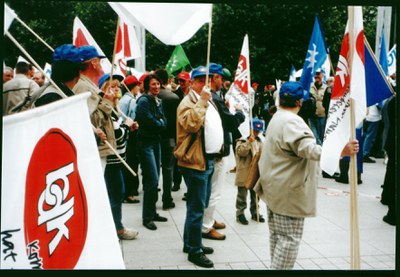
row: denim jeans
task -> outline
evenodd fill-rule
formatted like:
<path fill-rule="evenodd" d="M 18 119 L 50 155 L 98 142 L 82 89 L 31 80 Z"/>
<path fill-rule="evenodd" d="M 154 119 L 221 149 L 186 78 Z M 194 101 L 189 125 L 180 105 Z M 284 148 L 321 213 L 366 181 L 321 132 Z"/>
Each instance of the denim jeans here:
<path fill-rule="evenodd" d="M 156 203 L 158 199 L 158 186 L 160 170 L 161 149 L 159 143 L 151 144 L 145 144 L 139 141 L 138 146 L 139 156 L 142 172 L 142 180 L 144 192 L 143 196 L 143 200 L 142 217 L 143 222 L 147 222 L 152 221 L 156 214 Z"/>
<path fill-rule="evenodd" d="M 322 145 L 323 141 L 325 128 L 326 124 L 326 117 L 313 117 L 309 118 L 310 129 L 311 129 L 316 139 L 317 143 L 317 144 Z"/>
<path fill-rule="evenodd" d="M 105 168 L 105 172 L 104 174 L 108 195 L 110 203 L 111 209 L 116 230 L 120 230 L 124 228 L 122 222 L 122 204 L 124 197 L 125 190 L 121 164 L 107 164 Z"/>
<path fill-rule="evenodd" d="M 169 203 L 173 201 L 171 194 L 171 189 L 173 181 L 173 177 L 175 160 L 173 153 L 175 145 L 175 139 L 171 138 L 164 138 L 161 142 L 161 165 L 162 169 L 163 185 L 162 202 L 165 204 Z"/>
<path fill-rule="evenodd" d="M 380 121 L 373 122 L 367 121 L 365 121 L 366 126 L 365 131 L 366 129 L 364 136 L 365 134 L 364 140 L 363 151 L 363 155 L 364 157 L 368 157 L 373 146 L 376 138 L 379 125 Z"/>
<path fill-rule="evenodd" d="M 206 170 L 202 171 L 181 167 L 180 169 L 185 181 L 187 187 L 186 216 L 184 228 L 184 248 L 188 248 L 189 254 L 193 254 L 202 252 L 201 248 L 202 246 L 202 227 L 204 211 L 208 204 L 211 191 L 211 181 L 214 168 L 214 159 L 210 160 L 206 160 Z"/>

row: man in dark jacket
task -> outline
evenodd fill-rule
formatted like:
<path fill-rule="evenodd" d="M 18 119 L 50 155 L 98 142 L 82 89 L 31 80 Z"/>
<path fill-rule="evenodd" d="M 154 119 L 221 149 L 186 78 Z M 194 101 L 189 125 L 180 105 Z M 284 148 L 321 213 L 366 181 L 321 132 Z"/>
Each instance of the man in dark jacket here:
<path fill-rule="evenodd" d="M 168 84 L 168 72 L 164 69 L 159 69 L 154 72 L 159 78 L 161 82 L 161 88 L 158 97 L 162 100 L 164 113 L 167 120 L 167 126 L 166 130 L 162 132 L 161 147 L 161 162 L 163 181 L 163 195 L 162 193 L 163 210 L 167 210 L 175 207 L 175 204 L 171 195 L 171 191 L 173 179 L 173 175 L 175 160 L 173 153 L 176 142 L 176 118 L 177 108 L 180 102 L 179 97 L 165 88 Z"/>
<path fill-rule="evenodd" d="M 224 229 L 226 224 L 215 221 L 214 215 L 217 204 L 221 198 L 221 193 L 225 171 L 224 169 L 225 159 L 230 153 L 230 144 L 232 144 L 231 135 L 230 133 L 238 128 L 241 123 L 245 121 L 245 116 L 241 111 L 241 107 L 235 107 L 236 111 L 235 115 L 231 114 L 224 101 L 217 93 L 222 88 L 223 80 L 223 68 L 220 64 L 211 63 L 209 67 L 209 72 L 214 75 L 211 78 L 211 84 L 212 100 L 216 106 L 222 122 L 224 137 L 224 145 L 221 153 L 215 156 L 215 161 L 214 172 L 212 178 L 212 186 L 209 204 L 204 213 L 202 233 L 203 238 L 218 240 L 224 240 L 226 236 L 218 232 L 216 229 Z"/>

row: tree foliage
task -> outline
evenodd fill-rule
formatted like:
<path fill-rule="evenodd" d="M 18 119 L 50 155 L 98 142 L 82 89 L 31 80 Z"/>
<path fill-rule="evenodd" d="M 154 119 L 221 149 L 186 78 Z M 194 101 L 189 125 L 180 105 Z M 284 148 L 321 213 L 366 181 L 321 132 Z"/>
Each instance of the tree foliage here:
<path fill-rule="evenodd" d="M 236 69 L 245 33 L 249 35 L 251 77 L 253 81 L 268 83 L 274 83 L 276 79 L 287 80 L 292 64 L 297 69 L 302 69 L 313 27 L 315 16 L 319 16 L 334 69 L 337 63 L 347 18 L 347 7 L 323 4 L 317 5 L 273 4 L 231 2 L 233 3 L 214 3 L 213 8 L 213 15 L 211 41 L 211 61 L 221 64 L 233 73 Z M 112 57 L 116 29 L 117 15 L 107 2 L 72 1 L 16 0 L 5 1 L 26 24 L 36 32 L 50 45 L 54 48 L 62 44 L 72 42 L 72 29 L 75 16 L 79 17 L 111 61 Z M 40 64 L 51 63 L 53 53 L 19 23 L 15 19 L 9 31 Z M 150 33 L 146 32 L 146 68 L 150 70 L 165 66 L 174 48 L 163 44 Z M 182 45 L 193 67 L 205 64 L 207 54 L 208 24 L 206 24 L 188 41 Z M 364 22 L 364 31 L 371 46 L 374 47 L 375 38 L 377 7 L 368 6 L 363 8 Z M 22 54 L 5 36 L 4 40 L 5 52 L 4 60 L 7 65 L 14 65 L 18 56 Z"/>

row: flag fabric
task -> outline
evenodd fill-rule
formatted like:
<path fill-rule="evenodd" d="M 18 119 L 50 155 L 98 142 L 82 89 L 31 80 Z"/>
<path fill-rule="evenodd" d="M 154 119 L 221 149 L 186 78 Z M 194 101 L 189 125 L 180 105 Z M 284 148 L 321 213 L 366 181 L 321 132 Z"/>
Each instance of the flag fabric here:
<path fill-rule="evenodd" d="M 381 43 L 381 47 L 379 59 L 379 63 L 386 77 L 387 76 L 388 76 L 388 57 L 386 48 L 386 44 L 384 36 L 384 33 L 382 36 Z"/>
<path fill-rule="evenodd" d="M 231 113 L 235 113 L 235 105 L 240 104 L 242 108 L 245 118 L 244 122 L 238 128 L 243 138 L 247 138 L 250 133 L 250 109 L 251 109 L 249 97 L 254 97 L 254 94 L 250 93 L 251 91 L 250 69 L 249 58 L 249 47 L 248 36 L 246 33 L 243 43 L 241 53 L 239 59 L 238 66 L 235 75 L 234 81 L 229 90 L 226 97 L 228 100 Z"/>
<path fill-rule="evenodd" d="M 389 52 L 388 55 L 388 75 L 390 76 L 395 73 L 396 73 L 396 43 Z"/>
<path fill-rule="evenodd" d="M 289 75 L 289 81 L 296 81 L 296 76 L 295 78 L 296 71 L 295 66 L 294 68 L 293 64 Z"/>
<path fill-rule="evenodd" d="M 124 263 L 113 220 L 97 146 L 90 121 L 87 103 L 88 93 L 66 98 L 38 108 L 3 117 L 2 160 L 3 158 L 1 196 L 1 236 L 2 240 L 1 269 L 125 269 Z"/>
<path fill-rule="evenodd" d="M 341 152 L 349 140 L 350 136 L 350 97 L 354 106 L 355 116 L 355 126 L 357 126 L 364 120 L 366 113 L 366 92 L 365 69 L 364 63 L 365 59 L 364 50 L 364 40 L 362 10 L 360 6 L 354 7 L 354 24 L 353 28 L 349 28 L 349 22 L 347 23 L 344 38 L 342 44 L 332 92 L 322 149 L 320 164 L 322 170 L 326 172 L 330 175 L 334 174 L 338 166 Z M 350 53 L 354 54 L 350 58 Z M 350 41 L 354 42 L 350 45 Z M 350 29 L 354 32 L 349 32 Z"/>
<path fill-rule="evenodd" d="M 125 77 L 127 70 L 127 60 L 141 57 L 141 53 L 139 43 L 133 26 L 129 25 L 120 18 L 119 23 L 116 43 L 115 60 L 115 65 L 118 69 Z"/>
<path fill-rule="evenodd" d="M 112 2 L 107 2 L 122 19 L 129 24 L 137 26 L 142 26 L 156 37 L 162 42 L 167 45 L 176 45 L 184 43 L 188 40 L 206 23 L 211 21 L 212 4 L 195 4 L 173 3 L 146 3 Z"/>
<path fill-rule="evenodd" d="M 45 73 L 48 78 L 52 77 L 51 76 L 52 70 L 52 68 L 50 64 L 46 62 L 43 70 L 44 70 Z"/>
<path fill-rule="evenodd" d="M 176 71 L 177 71 L 181 69 L 186 67 L 184 66 L 190 65 L 190 63 L 186 55 L 182 46 L 181 45 L 177 45 L 174 50 L 167 64 L 165 69 L 171 74 Z"/>
<path fill-rule="evenodd" d="M 7 32 L 13 21 L 17 16 L 14 11 L 10 8 L 8 6 L 5 2 L 4 5 L 4 35 Z"/>
<path fill-rule="evenodd" d="M 99 54 L 105 56 L 104 52 L 101 49 L 97 43 L 89 32 L 85 26 L 78 17 L 75 17 L 73 25 L 73 40 L 72 44 L 76 46 L 77 47 L 85 45 L 89 45 L 94 46 L 97 50 Z M 111 62 L 106 58 L 102 58 L 104 59 L 101 59 L 102 74 L 111 72 Z"/>
<path fill-rule="evenodd" d="M 364 38 L 365 56 L 365 65 L 366 87 L 366 103 L 367 107 L 380 103 L 384 100 L 388 98 L 393 95 L 391 89 L 390 85 L 382 70 L 366 38 Z M 384 51 L 382 48 L 381 53 Z M 387 57 L 387 55 L 384 56 Z"/>
<path fill-rule="evenodd" d="M 303 67 L 302 75 L 301 76 L 300 81 L 305 91 L 304 100 L 307 100 L 309 97 L 309 93 L 311 85 L 313 81 L 313 77 L 318 69 L 323 69 L 325 76 L 329 76 L 330 70 L 330 65 L 327 52 L 326 45 L 324 40 L 319 22 L 318 17 L 316 17 L 311 38 L 308 48 L 307 53 Z"/>
<path fill-rule="evenodd" d="M 19 62 L 24 62 L 30 64 L 32 63 L 30 62 L 23 57 L 22 56 L 18 56 L 17 60 L 17 64 Z"/>

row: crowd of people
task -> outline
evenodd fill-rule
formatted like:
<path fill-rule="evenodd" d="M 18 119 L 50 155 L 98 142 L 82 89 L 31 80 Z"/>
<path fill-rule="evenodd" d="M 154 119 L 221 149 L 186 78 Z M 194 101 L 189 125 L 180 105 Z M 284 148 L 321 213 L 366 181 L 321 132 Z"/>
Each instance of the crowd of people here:
<path fill-rule="evenodd" d="M 201 267 L 213 267 L 213 262 L 206 256 L 213 253 L 214 249 L 203 244 L 203 239 L 225 240 L 227 236 L 219 230 L 226 228 L 225 223 L 215 221 L 215 212 L 222 193 L 227 159 L 232 148 L 237 166 L 230 172 L 236 172 L 235 184 L 238 188 L 236 202 L 236 219 L 240 224 L 249 225 L 243 211 L 247 208 L 247 195 L 250 194 L 251 219 L 260 222 L 268 222 L 270 234 L 271 269 L 290 269 L 294 266 L 303 230 L 304 218 L 316 215 L 316 200 L 317 180 L 320 173 L 318 163 L 320 158 L 333 83 L 333 77 L 325 80 L 323 71 L 317 70 L 308 100 L 303 99 L 304 91 L 299 82 L 284 82 L 281 87 L 253 83 L 255 101 L 253 106 L 249 137 L 242 137 L 238 129 L 246 117 L 240 105 L 234 106 L 234 113 L 230 112 L 227 92 L 231 85 L 231 73 L 220 64 L 210 63 L 208 67 L 198 66 L 190 72 L 180 72 L 177 76 L 177 83 L 171 80 L 171 74 L 162 68 L 147 72 L 141 76 L 110 74 L 103 74 L 100 61 L 104 58 L 93 46 L 76 47 L 68 43 L 56 48 L 53 55 L 51 82 L 46 82 L 44 75 L 27 62 L 18 62 L 14 69 L 6 66 L 3 71 L 3 116 L 21 112 L 81 93 L 90 92 L 87 104 L 97 144 L 117 236 L 122 240 L 136 239 L 138 231 L 125 227 L 122 223 L 122 203 L 136 204 L 142 202 L 142 225 L 150 230 L 157 230 L 156 222 L 165 222 L 169 219 L 161 215 L 156 209 L 159 193 L 162 189 L 162 210 L 174 209 L 175 205 L 171 192 L 181 189 L 182 179 L 185 185 L 186 213 L 183 234 L 183 252 L 188 254 L 188 260 Z M 388 157 L 387 168 L 381 202 L 390 208 L 383 221 L 395 225 L 394 144 L 394 96 L 381 105 L 370 106 L 365 125 L 365 136 L 348 143 L 341 152 L 340 171 L 332 177 L 322 171 L 323 177 L 333 178 L 342 183 L 348 183 L 348 157 L 362 149 L 363 162 L 376 162 L 370 158 L 374 154 L 376 158 Z M 253 160 L 258 155 L 259 180 L 254 186 L 247 186 Z M 267 203 L 267 219 L 258 212 L 258 197 Z M 141 168 L 141 178 L 133 173 L 123 164 L 124 160 L 136 174 Z M 143 188 L 143 197 L 139 200 L 140 182 Z M 378 140 L 376 148 L 373 153 L 374 142 Z M 265 142 L 259 137 L 265 135 Z M 383 127 L 379 129 L 380 120 Z"/>

